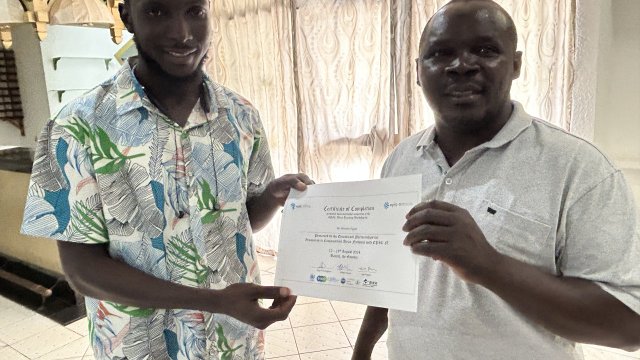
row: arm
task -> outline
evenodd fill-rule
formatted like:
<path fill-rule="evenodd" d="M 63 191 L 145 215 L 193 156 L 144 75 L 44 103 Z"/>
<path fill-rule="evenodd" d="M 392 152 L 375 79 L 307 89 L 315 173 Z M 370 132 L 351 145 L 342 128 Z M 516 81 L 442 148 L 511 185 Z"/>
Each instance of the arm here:
<path fill-rule="evenodd" d="M 106 245 L 89 245 L 59 241 L 58 246 L 62 264 L 68 280 L 76 290 L 84 295 L 94 298 L 142 308 L 184 308 L 228 315 L 253 326 L 263 329 L 274 322 L 286 319 L 296 300 L 286 288 L 264 287 L 252 284 L 234 284 L 222 290 L 201 289 L 177 284 L 154 277 L 110 257 Z M 276 299 L 270 309 L 262 309 L 257 300 L 262 298 Z M 100 269 L 100 271 L 86 271 L 91 268 Z"/>
<path fill-rule="evenodd" d="M 275 214 L 277 210 L 283 206 L 289 194 L 291 188 L 293 188 L 299 191 L 305 191 L 308 185 L 315 184 L 306 174 L 293 174 L 285 175 L 270 182 L 264 191 L 260 195 L 250 199 L 246 204 L 252 229 L 256 232 L 264 228 L 269 222 Z"/>
<path fill-rule="evenodd" d="M 359 331 L 353 353 L 352 360 L 369 360 L 373 351 L 375 345 L 386 331 L 388 326 L 388 309 L 368 306 L 364 318 Z"/>
<path fill-rule="evenodd" d="M 576 342 L 589 343 L 635 351 L 640 346 L 640 316 L 614 297 L 603 290 L 593 282 L 575 278 L 558 277 L 548 274 L 533 266 L 503 255 L 498 254 L 495 265 L 478 279 L 479 283 L 496 294 L 530 319 L 543 326 L 553 333 Z"/>
<path fill-rule="evenodd" d="M 558 335 L 574 341 L 628 349 L 634 349 L 640 347 L 640 316 L 625 305 L 590 281 L 573 278 L 558 277 L 547 273 L 536 267 L 519 261 L 501 254 L 490 245 L 469 213 L 465 210 L 448 203 L 435 201 L 417 205 L 408 215 L 404 230 L 408 232 L 405 243 L 415 253 L 444 262 L 465 281 L 486 287 L 530 319 Z"/>

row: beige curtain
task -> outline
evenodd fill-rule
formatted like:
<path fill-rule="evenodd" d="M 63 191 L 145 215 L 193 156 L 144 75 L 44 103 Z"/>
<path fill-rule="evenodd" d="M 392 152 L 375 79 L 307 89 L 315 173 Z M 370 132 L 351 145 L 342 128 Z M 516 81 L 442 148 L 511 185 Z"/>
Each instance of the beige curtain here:
<path fill-rule="evenodd" d="M 275 172 L 277 176 L 298 172 L 298 118 L 293 56 L 293 42 L 292 9 L 290 0 L 213 0 L 214 22 L 214 35 L 208 70 L 215 80 L 247 98 L 259 111 L 267 133 Z M 257 234 L 255 240 L 259 248 L 268 251 L 276 251 L 280 220 L 278 215 L 269 226 Z"/>
<path fill-rule="evenodd" d="M 532 114 L 571 131 L 572 86 L 574 77 L 575 37 L 575 16 L 576 0 L 495 0 L 511 14 L 518 30 L 519 48 L 524 54 L 523 68 L 520 78 L 514 82 L 512 89 L 512 98 L 522 103 L 527 111 Z M 402 139 L 424 128 L 434 122 L 420 88 L 416 84 L 415 61 L 418 55 L 420 35 L 429 18 L 442 6 L 449 2 L 448 0 L 395 0 L 393 14 L 395 34 L 394 45 L 398 58 L 394 63 L 396 78 L 398 125 L 398 138 Z"/>
<path fill-rule="evenodd" d="M 448 0 L 214 0 L 214 41 L 209 70 L 216 80 L 246 96 L 259 109 L 268 132 L 277 175 L 301 171 L 307 173 L 318 182 L 349 181 L 376 178 L 386 156 L 399 141 L 431 124 L 433 117 L 416 82 L 415 61 L 421 32 L 428 19 Z M 520 49 L 525 53 L 521 78 L 514 83 L 512 94 L 530 113 L 571 130 L 571 96 L 573 76 L 575 0 L 497 0 L 513 17 L 519 32 Z M 257 235 L 258 247 L 270 250 L 277 249 L 278 223 Z"/>

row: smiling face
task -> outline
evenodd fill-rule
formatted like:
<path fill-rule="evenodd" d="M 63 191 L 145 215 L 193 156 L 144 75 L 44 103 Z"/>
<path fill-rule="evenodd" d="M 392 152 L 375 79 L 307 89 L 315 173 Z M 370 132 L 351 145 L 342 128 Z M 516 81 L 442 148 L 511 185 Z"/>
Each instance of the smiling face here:
<path fill-rule="evenodd" d="M 200 72 L 209 47 L 212 26 L 210 20 L 210 2 L 206 0 L 127 0 L 121 10 L 122 19 L 129 31 L 134 34 L 134 38 L 141 59 L 150 67 L 166 76 L 177 78 L 187 78 Z"/>
<path fill-rule="evenodd" d="M 511 112 L 510 91 L 512 81 L 519 76 L 522 55 L 516 51 L 516 37 L 512 22 L 506 13 L 494 3 L 486 1 L 451 2 L 434 15 L 425 29 L 421 41 L 419 55 L 417 61 L 418 81 L 436 117 L 437 125 L 449 127 L 459 132 L 472 132 L 488 128 L 500 128 L 506 121 Z"/>

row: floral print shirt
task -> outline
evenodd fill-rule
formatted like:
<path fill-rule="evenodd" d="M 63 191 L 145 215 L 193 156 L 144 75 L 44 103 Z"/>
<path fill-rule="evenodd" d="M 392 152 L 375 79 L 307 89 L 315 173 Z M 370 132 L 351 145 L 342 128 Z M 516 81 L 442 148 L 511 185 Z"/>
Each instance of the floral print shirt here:
<path fill-rule="evenodd" d="M 209 100 L 209 110 L 197 103 L 185 126 L 180 127 L 152 105 L 127 62 L 114 77 L 68 105 L 46 125 L 38 141 L 22 229 L 23 234 L 88 244 L 107 244 L 111 256 L 160 279 L 198 288 L 222 289 L 233 283 L 259 283 L 259 273 L 246 204 L 249 199 L 260 194 L 273 178 L 273 170 L 264 130 L 257 112 L 245 99 L 205 77 L 203 90 Z M 86 297 L 91 342 L 96 359 L 264 359 L 263 332 L 227 316 L 186 309 L 137 308 Z"/>

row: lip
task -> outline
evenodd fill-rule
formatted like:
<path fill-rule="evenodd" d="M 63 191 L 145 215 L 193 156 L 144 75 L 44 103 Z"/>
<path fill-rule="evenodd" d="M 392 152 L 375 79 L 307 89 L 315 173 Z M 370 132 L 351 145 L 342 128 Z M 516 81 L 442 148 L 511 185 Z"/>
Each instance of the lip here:
<path fill-rule="evenodd" d="M 197 49 L 193 48 L 185 48 L 179 49 L 172 48 L 168 49 L 165 49 L 165 53 L 173 57 L 181 59 L 187 58 L 191 56 L 197 52 Z"/>
<path fill-rule="evenodd" d="M 477 101 L 481 96 L 483 91 L 481 87 L 475 84 L 466 84 L 462 85 L 453 85 L 449 87 L 445 91 L 445 95 L 457 103 L 472 102 Z"/>
<path fill-rule="evenodd" d="M 451 91 L 446 94 L 449 96 L 455 98 L 467 98 L 480 95 L 480 92 L 471 90 L 465 90 L 463 91 L 457 90 L 455 91 Z"/>

